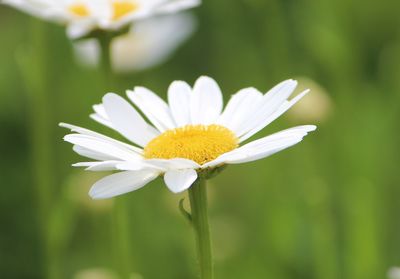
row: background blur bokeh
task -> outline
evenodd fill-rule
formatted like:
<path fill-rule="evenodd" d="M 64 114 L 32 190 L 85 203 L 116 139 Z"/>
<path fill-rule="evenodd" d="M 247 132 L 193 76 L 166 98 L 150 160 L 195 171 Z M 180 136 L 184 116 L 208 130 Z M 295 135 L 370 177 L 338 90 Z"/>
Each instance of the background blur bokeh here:
<path fill-rule="evenodd" d="M 105 173 L 89 173 L 69 166 L 80 159 L 62 139 L 67 131 L 56 126 L 63 121 L 105 132 L 109 132 L 88 118 L 92 105 L 99 102 L 105 92 L 111 90 L 121 94 L 136 85 L 143 85 L 165 97 L 169 82 L 179 79 L 192 83 L 199 75 L 210 75 L 218 81 L 227 99 L 240 88 L 255 86 L 264 92 L 278 82 L 288 78 L 298 78 L 301 86 L 314 90 L 297 107 L 264 130 L 263 135 L 283 128 L 303 124 L 318 124 L 318 129 L 297 146 L 261 161 L 229 167 L 210 184 L 210 210 L 215 256 L 216 278 L 331 279 L 384 279 L 390 267 L 400 265 L 400 154 L 399 150 L 400 88 L 400 3 L 396 1 L 260 0 L 204 0 L 203 5 L 194 11 L 198 19 L 198 32 L 163 65 L 143 72 L 118 76 L 111 88 L 104 88 L 99 70 L 83 68 L 74 63 L 71 43 L 60 26 L 41 22 L 8 7 L 0 6 L 0 155 L 0 279 L 101 279 L 124 278 L 132 272 L 132 279 L 173 278 L 195 278 L 196 265 L 192 231 L 177 209 L 178 201 L 183 197 L 171 194 L 160 179 L 139 191 L 112 200 L 92 202 L 86 193 L 93 182 Z M 39 82 L 44 75 L 47 82 Z"/>

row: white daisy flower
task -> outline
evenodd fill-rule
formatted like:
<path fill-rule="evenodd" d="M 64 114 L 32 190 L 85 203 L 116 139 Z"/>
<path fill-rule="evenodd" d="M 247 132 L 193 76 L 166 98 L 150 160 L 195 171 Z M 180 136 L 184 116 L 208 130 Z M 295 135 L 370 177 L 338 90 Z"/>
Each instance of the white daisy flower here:
<path fill-rule="evenodd" d="M 168 89 L 168 104 L 151 91 L 143 87 L 135 87 L 133 91 L 127 90 L 127 96 L 149 121 L 146 121 L 130 103 L 123 98 L 113 93 L 105 94 L 102 103 L 94 106 L 94 112 L 90 117 L 98 122 L 116 131 L 132 143 L 128 144 L 80 127 L 62 123 L 61 126 L 71 129 L 75 133 L 65 136 L 64 140 L 73 144 L 75 152 L 94 161 L 77 163 L 73 166 L 84 167 L 91 171 L 120 171 L 102 179 L 94 184 L 89 193 L 92 198 L 97 199 L 109 198 L 139 189 L 157 177 L 162 176 L 168 188 L 174 193 L 185 191 L 200 177 L 204 176 L 224 165 L 249 162 L 264 158 L 300 142 L 307 133 L 316 129 L 313 125 L 300 126 L 285 130 L 243 145 L 240 145 L 280 116 L 304 96 L 308 90 L 289 100 L 298 82 L 289 79 L 279 84 L 264 95 L 254 88 L 246 88 L 233 95 L 224 110 L 221 90 L 216 82 L 208 77 L 200 77 L 192 88 L 184 81 L 174 81 Z"/>
<path fill-rule="evenodd" d="M 398 267 L 393 267 L 389 269 L 388 274 L 388 278 L 391 279 L 400 279 L 400 268 Z"/>
<path fill-rule="evenodd" d="M 159 14 L 172 13 L 182 10 L 194 7 L 200 4 L 202 0 L 3 0 L 2 3 L 7 4 L 30 14 L 44 19 L 61 23 L 67 25 L 67 32 L 70 38 L 74 39 L 84 36 L 97 29 L 115 31 L 120 29 L 135 21 Z"/>
<path fill-rule="evenodd" d="M 114 38 L 111 43 L 111 64 L 114 71 L 122 73 L 125 72 L 144 70 L 162 63 L 192 34 L 195 28 L 196 24 L 195 18 L 190 14 L 186 13 L 169 15 L 146 19 L 139 22 L 133 25 L 129 33 Z M 85 66 L 97 66 L 100 61 L 101 48 L 99 42 L 95 39 L 87 39 L 74 43 L 74 47 L 77 61 Z"/>

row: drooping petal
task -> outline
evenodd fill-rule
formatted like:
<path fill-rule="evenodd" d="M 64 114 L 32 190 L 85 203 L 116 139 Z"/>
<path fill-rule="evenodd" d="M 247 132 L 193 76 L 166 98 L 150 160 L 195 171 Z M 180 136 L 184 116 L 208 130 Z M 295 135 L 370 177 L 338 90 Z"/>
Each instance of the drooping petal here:
<path fill-rule="evenodd" d="M 159 176 L 159 173 L 153 171 L 145 170 L 139 171 L 127 171 L 113 174 L 106 177 L 96 182 L 92 187 L 89 194 L 93 199 L 104 199 L 109 198 L 123 194 L 129 192 L 134 191 L 142 187 Z"/>
<path fill-rule="evenodd" d="M 77 167 L 86 167 L 86 169 L 84 170 L 91 171 L 107 171 L 118 170 L 117 165 L 123 161 L 119 161 L 113 160 L 111 161 L 91 162 L 82 162 L 73 164 L 72 166 Z"/>
<path fill-rule="evenodd" d="M 102 161 L 111 160 L 115 159 L 115 158 L 109 155 L 107 155 L 101 152 L 94 151 L 78 145 L 74 145 L 73 147 L 73 151 L 82 156 L 90 159 Z"/>
<path fill-rule="evenodd" d="M 59 126 L 65 128 L 69 129 L 74 132 L 84 135 L 86 135 L 96 137 L 116 144 L 117 145 L 121 145 L 130 150 L 134 151 L 134 152 L 142 155 L 143 151 L 142 149 L 125 143 L 114 139 L 99 133 L 92 131 L 88 129 L 73 125 L 65 123 L 60 123 Z"/>
<path fill-rule="evenodd" d="M 87 150 L 89 150 L 94 153 L 112 159 L 132 161 L 136 161 L 142 159 L 142 156 L 130 150 L 124 146 L 119 144 L 96 137 L 88 135 L 76 134 L 69 134 L 64 137 L 64 140 Z"/>
<path fill-rule="evenodd" d="M 201 124 L 206 125 L 214 123 L 220 115 L 223 107 L 223 99 L 221 91 L 217 83 L 212 79 L 208 77 L 202 76 L 196 81 L 194 86 L 193 91 L 190 102 L 190 108 L 191 120 L 192 124 Z"/>
<path fill-rule="evenodd" d="M 203 165 L 202 168 L 213 167 L 223 164 L 234 164 L 254 161 L 266 157 L 289 147 L 301 141 L 307 133 L 315 130 L 317 126 L 309 125 L 304 126 L 300 126 L 285 130 L 249 143 L 234 150 L 220 156 L 216 159 Z"/>
<path fill-rule="evenodd" d="M 160 132 L 164 132 L 166 130 L 175 128 L 175 124 L 173 120 L 168 106 L 161 98 L 151 91 L 146 88 L 142 87 L 135 87 L 134 91 L 128 90 L 127 95 L 130 99 L 145 115 L 149 120 Z"/>
<path fill-rule="evenodd" d="M 196 171 L 192 169 L 188 169 L 184 170 L 173 170 L 166 172 L 164 176 L 164 180 L 168 188 L 174 193 L 179 193 L 184 191 L 190 187 L 196 180 L 198 176 Z"/>
<path fill-rule="evenodd" d="M 151 140 L 160 133 L 153 127 L 146 123 L 144 119 L 140 115 L 128 102 L 121 97 L 117 95 L 112 93 L 108 93 L 103 97 L 103 101 L 104 107 L 106 112 L 109 117 L 113 127 L 120 133 L 128 139 L 140 146 L 144 146 Z"/>
<path fill-rule="evenodd" d="M 170 107 L 171 113 L 174 119 L 176 124 L 178 127 L 186 125 L 191 124 L 190 111 L 190 102 L 192 89 L 186 82 L 180 81 L 175 81 L 169 86 L 168 93 L 168 102 Z"/>

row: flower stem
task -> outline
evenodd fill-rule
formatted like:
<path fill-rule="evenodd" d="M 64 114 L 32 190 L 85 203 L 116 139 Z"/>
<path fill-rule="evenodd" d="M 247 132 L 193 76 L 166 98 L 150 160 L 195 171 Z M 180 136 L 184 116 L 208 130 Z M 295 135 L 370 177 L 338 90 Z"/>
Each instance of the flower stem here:
<path fill-rule="evenodd" d="M 53 235 L 54 229 L 51 220 L 54 209 L 54 193 L 56 184 L 53 151 L 53 127 L 55 127 L 53 111 L 53 97 L 50 90 L 48 77 L 50 70 L 50 65 L 46 55 L 49 50 L 45 24 L 36 20 L 32 20 L 30 24 L 31 28 L 31 36 L 29 45 L 20 48 L 16 53 L 16 57 L 27 93 L 29 108 L 30 146 L 31 150 L 31 163 L 33 176 L 32 183 L 35 188 L 35 192 L 37 203 L 37 218 L 40 231 L 40 239 L 43 252 L 43 266 L 45 274 L 43 278 L 52 279 L 57 279 L 62 278 L 60 251 Z"/>
<path fill-rule="evenodd" d="M 113 236 L 112 236 L 115 249 L 115 267 L 118 273 L 120 278 L 129 278 L 134 269 L 132 256 L 131 249 L 132 242 L 130 238 L 131 234 L 130 227 L 129 204 L 129 200 L 125 197 L 120 197 L 115 200 L 115 204 L 112 218 Z"/>
<path fill-rule="evenodd" d="M 200 269 L 200 279 L 213 279 L 213 267 L 212 256 L 211 241 L 208 218 L 207 199 L 207 195 L 206 180 L 200 177 L 190 189 L 189 187 L 189 194 L 191 209 L 192 222 L 196 237 L 198 258 Z"/>
<path fill-rule="evenodd" d="M 101 49 L 101 69 L 103 72 L 103 77 L 107 88 L 104 88 L 108 90 L 109 90 L 112 84 L 113 72 L 112 74 L 111 53 L 111 43 L 113 38 L 112 35 L 111 35 L 106 32 L 101 32 L 103 33 L 99 34 L 98 39 Z"/>

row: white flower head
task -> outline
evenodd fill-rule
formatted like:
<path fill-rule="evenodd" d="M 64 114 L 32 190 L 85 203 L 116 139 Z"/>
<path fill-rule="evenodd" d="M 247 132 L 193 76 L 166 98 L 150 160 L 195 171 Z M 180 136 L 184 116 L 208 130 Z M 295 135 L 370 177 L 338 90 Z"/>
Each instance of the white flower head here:
<path fill-rule="evenodd" d="M 146 19 L 134 24 L 128 33 L 114 38 L 111 43 L 111 62 L 113 70 L 119 73 L 144 70 L 162 63 L 193 33 L 196 23 L 194 16 L 188 13 L 181 13 L 179 14 L 162 16 Z M 77 61 L 85 66 L 95 66 L 99 64 L 101 50 L 99 42 L 95 39 L 86 39 L 74 43 L 74 47 Z"/>
<path fill-rule="evenodd" d="M 398 267 L 393 267 L 389 269 L 388 274 L 388 278 L 391 279 L 400 279 L 400 268 Z"/>
<path fill-rule="evenodd" d="M 64 140 L 73 144 L 75 152 L 94 161 L 78 163 L 74 166 L 84 167 L 92 171 L 112 170 L 117 172 L 102 179 L 95 183 L 89 193 L 92 198 L 97 199 L 109 198 L 139 189 L 157 177 L 162 176 L 168 188 L 175 193 L 184 192 L 201 176 L 227 164 L 238 164 L 257 160 L 268 156 L 299 143 L 307 133 L 316 129 L 313 125 L 300 126 L 285 130 L 243 145 L 240 145 L 280 116 L 304 96 L 309 91 L 304 91 L 292 99 L 288 99 L 298 84 L 293 80 L 283 81 L 264 95 L 254 88 L 246 88 L 233 95 L 224 110 L 221 90 L 216 82 L 208 77 L 200 77 L 192 88 L 184 81 L 174 81 L 168 89 L 168 104 L 151 91 L 143 87 L 138 87 L 127 91 L 127 96 L 138 109 L 144 114 L 148 121 L 146 121 L 130 103 L 123 98 L 113 93 L 105 94 L 102 103 L 94 106 L 94 113 L 90 116 L 98 122 L 116 131 L 129 140 L 130 144 L 125 143 L 86 129 L 63 123 L 59 125 L 70 129 L 75 133 L 65 136 Z"/>
<path fill-rule="evenodd" d="M 62 23 L 67 25 L 67 34 L 73 39 L 81 37 L 97 29 L 103 30 L 116 31 L 138 20 L 160 14 L 173 13 L 199 5 L 201 0 L 4 0 L 1 2 L 9 5 L 38 17 L 48 20 Z"/>

